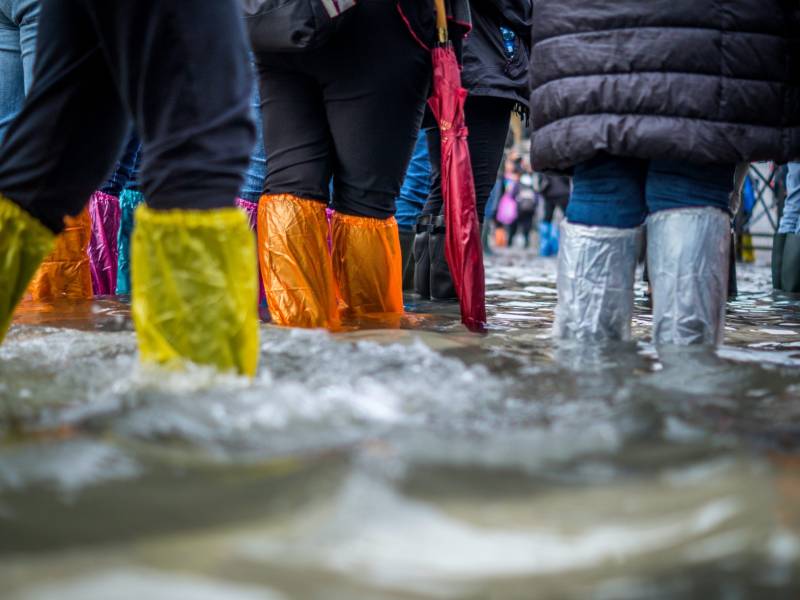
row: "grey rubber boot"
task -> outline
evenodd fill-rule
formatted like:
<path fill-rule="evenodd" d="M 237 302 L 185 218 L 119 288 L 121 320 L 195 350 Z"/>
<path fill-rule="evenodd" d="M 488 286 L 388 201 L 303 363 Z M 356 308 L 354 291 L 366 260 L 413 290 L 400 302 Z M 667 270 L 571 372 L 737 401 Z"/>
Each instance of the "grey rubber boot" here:
<path fill-rule="evenodd" d="M 641 227 L 624 229 L 586 226 L 562 221 L 557 281 L 558 300 L 553 333 L 555 338 L 594 341 L 629 340 L 631 335 L 631 321 L 633 312 L 635 271 L 641 240 Z"/>
<path fill-rule="evenodd" d="M 781 281 L 783 291 L 794 293 L 800 293 L 800 234 L 786 234 L 781 267 Z"/>
<path fill-rule="evenodd" d="M 724 318 L 728 289 L 730 246 L 730 215 L 725 211 L 708 207 L 659 211 L 648 218 L 648 268 L 653 290 L 653 341 L 657 344 L 673 344 L 678 345 L 701 344 L 715 345 L 721 343 L 724 331 Z"/>
<path fill-rule="evenodd" d="M 414 292 L 425 299 L 430 299 L 430 259 L 429 242 L 431 222 L 431 215 L 421 215 L 417 220 L 415 237 L 413 245 L 413 262 L 414 266 L 413 283 Z"/>

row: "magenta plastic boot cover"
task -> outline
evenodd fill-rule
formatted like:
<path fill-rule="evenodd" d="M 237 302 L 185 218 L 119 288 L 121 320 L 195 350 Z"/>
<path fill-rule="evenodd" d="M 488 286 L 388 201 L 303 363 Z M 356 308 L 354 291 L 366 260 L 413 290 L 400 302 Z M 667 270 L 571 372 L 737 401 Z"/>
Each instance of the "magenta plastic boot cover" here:
<path fill-rule="evenodd" d="M 257 226 L 258 203 L 246 200 L 238 197 L 235 202 L 236 206 L 242 209 L 247 214 L 251 228 L 255 233 Z M 262 305 L 266 303 L 266 297 L 260 272 L 259 273 L 259 305 Z"/>
<path fill-rule="evenodd" d="M 91 220 L 91 237 L 88 250 L 94 295 L 110 295 L 115 293 L 117 280 L 118 247 L 117 240 L 120 223 L 120 207 L 118 198 L 97 190 L 90 198 L 89 209 Z"/>

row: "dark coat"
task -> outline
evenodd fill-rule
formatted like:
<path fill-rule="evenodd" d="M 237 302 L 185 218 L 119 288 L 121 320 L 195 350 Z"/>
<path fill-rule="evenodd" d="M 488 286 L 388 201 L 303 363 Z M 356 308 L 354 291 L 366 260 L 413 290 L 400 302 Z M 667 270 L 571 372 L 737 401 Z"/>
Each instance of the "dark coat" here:
<path fill-rule="evenodd" d="M 699 163 L 734 163 L 759 160 L 784 162 L 800 155 L 800 2 L 791 0 L 534 0 L 531 107 L 533 122 L 531 157 L 536 170 L 566 170 L 603 152 L 613 155 L 652 159 L 676 159 Z"/>
<path fill-rule="evenodd" d="M 531 0 L 470 0 L 473 29 L 464 43 L 462 83 L 472 96 L 487 96 L 507 98 L 524 107 L 528 106 L 529 84 L 528 68 L 530 52 Z M 506 52 L 501 27 L 506 27 L 515 33 L 514 52 L 510 57 Z"/>

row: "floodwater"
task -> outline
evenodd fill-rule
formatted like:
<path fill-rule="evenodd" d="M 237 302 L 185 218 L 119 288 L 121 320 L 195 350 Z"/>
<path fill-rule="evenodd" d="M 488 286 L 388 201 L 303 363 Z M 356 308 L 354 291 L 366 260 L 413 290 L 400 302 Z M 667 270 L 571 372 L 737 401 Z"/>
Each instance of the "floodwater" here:
<path fill-rule="evenodd" d="M 599 348 L 554 343 L 548 338 L 555 298 L 553 261 L 510 252 L 488 259 L 490 334 L 481 338 L 459 327 L 456 307 L 408 301 L 409 313 L 398 330 L 365 329 L 339 334 L 263 327 L 260 373 L 254 382 L 197 369 L 177 374 L 139 367 L 126 303 L 111 299 L 84 304 L 23 307 L 0 353 L 0 597 L 14 600 L 212 600 L 268 600 L 479 599 L 800 598 L 800 300 L 772 293 L 765 267 L 742 267 L 739 298 L 730 304 L 725 346 L 717 353 L 684 349 L 659 355 L 649 341 L 649 316 L 642 286 L 637 291 L 636 342 Z"/>

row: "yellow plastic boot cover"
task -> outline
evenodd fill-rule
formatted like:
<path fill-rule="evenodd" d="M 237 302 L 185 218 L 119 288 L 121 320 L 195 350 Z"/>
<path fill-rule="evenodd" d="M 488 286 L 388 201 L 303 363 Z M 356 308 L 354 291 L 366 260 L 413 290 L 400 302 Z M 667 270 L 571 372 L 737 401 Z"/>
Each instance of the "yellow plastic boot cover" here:
<path fill-rule="evenodd" d="M 233 208 L 199 211 L 182 210 L 154 211 L 142 204 L 136 212 L 131 251 L 132 284 L 132 311 L 142 361 L 179 366 L 185 360 L 251 376 L 255 374 L 258 360 L 257 274 L 252 235 L 246 217 L 239 209 Z"/>
<path fill-rule="evenodd" d="M 91 299 L 93 295 L 90 260 L 88 250 L 91 237 L 91 221 L 87 207 L 78 217 L 68 217 L 64 219 L 65 229 L 56 237 L 54 249 L 44 260 L 29 285 L 25 296 L 26 300 L 40 301 L 61 298 L 77 300 L 82 299 Z"/>
<path fill-rule="evenodd" d="M 259 259 L 269 310 L 274 323 L 286 326 L 338 329 L 340 325 L 336 290 L 328 243 L 328 224 L 324 204 L 287 194 L 263 196 L 260 200 L 258 214 L 258 231 Z"/>
<path fill-rule="evenodd" d="M 403 314 L 402 275 L 402 261 L 398 227 L 394 218 L 384 220 L 346 215 L 335 213 L 333 219 L 333 257 L 334 271 L 339 292 L 349 314 L 354 316 L 372 314 Z"/>
<path fill-rule="evenodd" d="M 27 286 L 43 259 L 53 249 L 54 234 L 38 221 L 14 203 L 0 195 L 0 342 L 4 337 L 10 325 L 12 314 L 16 306 L 22 298 Z"/>

